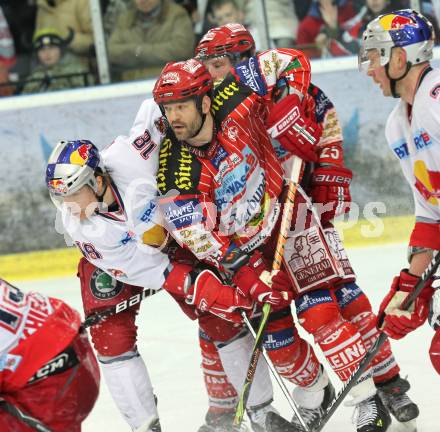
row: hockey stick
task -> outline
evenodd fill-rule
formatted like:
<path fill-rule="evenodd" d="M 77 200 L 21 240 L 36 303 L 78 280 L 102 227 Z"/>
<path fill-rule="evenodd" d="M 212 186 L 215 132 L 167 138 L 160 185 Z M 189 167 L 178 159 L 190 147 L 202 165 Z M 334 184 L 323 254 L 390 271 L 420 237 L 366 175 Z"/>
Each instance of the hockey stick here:
<path fill-rule="evenodd" d="M 377 340 L 360 363 L 356 371 L 335 398 L 314 428 L 312 432 L 320 432 L 332 416 L 352 388 L 356 385 L 357 381 L 363 373 L 384 343 L 387 339 L 386 333 L 381 333 Z M 408 310 L 421 292 L 429 278 L 433 276 L 437 270 L 440 264 L 440 252 L 436 251 L 430 263 L 415 286 L 414 291 L 408 295 L 401 305 L 401 310 Z M 294 425 L 290 425 L 284 432 L 300 432 Z M 379 327 L 383 321 L 384 315 L 378 318 Z"/>
<path fill-rule="evenodd" d="M 278 384 L 289 404 L 304 429 L 304 432 L 311 432 L 307 425 L 302 418 L 297 405 L 287 387 L 281 376 L 276 369 L 268 355 L 266 350 L 263 345 L 262 352 L 268 366 L 274 378 Z M 255 340 L 256 334 L 254 329 L 250 321 L 245 312 L 242 312 L 243 319 L 247 327 Z"/>
<path fill-rule="evenodd" d="M 39 420 L 25 413 L 18 408 L 14 405 L 7 401 L 3 399 L 0 402 L 0 408 L 4 411 L 10 414 L 19 420 L 32 428 L 37 431 L 44 432 L 53 432 Z"/>
<path fill-rule="evenodd" d="M 96 324 L 100 322 L 104 319 L 110 316 L 123 312 L 128 309 L 136 305 L 142 301 L 146 298 L 151 296 L 162 290 L 162 288 L 158 289 L 159 290 L 146 289 L 141 292 L 130 297 L 109 308 L 99 312 L 97 312 L 87 317 L 82 324 L 82 328 L 87 328 Z"/>
<path fill-rule="evenodd" d="M 271 308 L 270 304 L 267 303 L 263 305 L 261 321 L 258 329 L 256 335 L 252 353 L 245 379 L 237 405 L 233 424 L 238 427 L 243 419 L 251 387 L 257 366 L 259 357 L 262 351 L 263 339 Z M 293 159 L 292 170 L 290 176 L 289 187 L 286 200 L 283 211 L 281 225 L 277 243 L 273 265 L 273 270 L 279 270 L 281 267 L 285 244 L 290 229 L 295 197 L 299 179 L 303 164 L 301 159 L 295 156 Z"/>

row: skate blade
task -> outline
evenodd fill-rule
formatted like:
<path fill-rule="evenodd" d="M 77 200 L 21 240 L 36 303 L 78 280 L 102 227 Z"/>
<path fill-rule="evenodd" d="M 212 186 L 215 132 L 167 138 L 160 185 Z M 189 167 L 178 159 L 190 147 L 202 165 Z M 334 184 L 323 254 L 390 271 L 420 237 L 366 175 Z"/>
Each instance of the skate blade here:
<path fill-rule="evenodd" d="M 407 422 L 400 422 L 396 423 L 399 425 L 398 431 L 401 432 L 417 432 L 417 424 L 416 419 L 414 419 Z"/>
<path fill-rule="evenodd" d="M 267 432 L 304 432 L 304 429 L 291 424 L 291 423 L 279 415 L 273 412 L 268 412 L 266 419 L 266 424 L 265 424 Z"/>

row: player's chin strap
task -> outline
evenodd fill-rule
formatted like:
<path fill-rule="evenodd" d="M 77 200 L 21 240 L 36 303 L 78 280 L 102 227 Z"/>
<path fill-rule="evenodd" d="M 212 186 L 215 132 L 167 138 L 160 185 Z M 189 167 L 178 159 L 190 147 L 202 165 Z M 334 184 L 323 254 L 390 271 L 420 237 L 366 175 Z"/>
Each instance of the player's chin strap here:
<path fill-rule="evenodd" d="M 385 69 L 386 75 L 390 82 L 390 89 L 393 97 L 396 98 L 400 98 L 400 96 L 397 92 L 396 88 L 397 82 L 401 80 L 406 77 L 410 70 L 412 66 L 412 63 L 408 61 L 407 63 L 405 72 L 398 78 L 392 78 L 389 74 L 389 62 L 385 65 Z"/>
<path fill-rule="evenodd" d="M 197 110 L 201 116 L 201 122 L 200 126 L 196 132 L 190 137 L 190 139 L 195 137 L 199 134 L 202 129 L 204 125 L 206 120 L 207 114 L 203 113 L 202 105 L 202 101 L 204 96 L 207 95 L 209 96 L 209 94 L 203 94 L 205 95 L 196 96 L 196 102 L 195 100 Z"/>

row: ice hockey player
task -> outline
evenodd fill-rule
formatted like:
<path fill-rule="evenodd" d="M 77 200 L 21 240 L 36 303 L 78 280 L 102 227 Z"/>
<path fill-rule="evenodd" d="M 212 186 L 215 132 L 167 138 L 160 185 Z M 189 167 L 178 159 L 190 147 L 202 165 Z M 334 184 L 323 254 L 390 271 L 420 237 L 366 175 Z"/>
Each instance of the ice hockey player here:
<path fill-rule="evenodd" d="M 46 175 L 46 180 L 52 200 L 61 211 L 64 229 L 75 242 L 85 257 L 79 266 L 83 304 L 86 315 L 109 307 L 137 293 L 144 287 L 159 289 L 169 277 L 168 287 L 177 277 L 193 271 L 193 265 L 175 263 L 171 266 L 167 255 L 159 250 L 165 239 L 162 227 L 157 224 L 155 176 L 157 165 L 157 145 L 160 129 L 153 128 L 154 122 L 147 115 L 154 116 L 154 110 L 147 109 L 140 123 L 150 124 L 150 128 L 134 140 L 130 137 L 119 137 L 106 149 L 101 152 L 89 141 L 63 141 L 58 144 L 49 159 Z M 133 307 L 122 313 L 115 314 L 91 329 L 91 336 L 109 389 L 120 411 L 131 427 L 137 431 L 160 431 L 155 399 L 148 372 L 136 348 L 137 328 L 135 324 L 137 308 Z M 240 314 L 223 311 L 221 299 L 210 307 L 219 317 L 211 313 L 197 313 L 194 307 L 180 301 L 183 310 L 193 319 L 197 319 L 206 336 L 220 342 L 235 338 L 245 342 L 232 353 L 226 349 L 224 356 L 237 358 L 241 347 L 243 357 L 249 354 L 252 344 L 249 335 L 243 336 Z M 272 399 L 272 387 L 266 364 L 262 361 L 257 370 L 255 390 L 251 391 L 250 402 L 254 408 L 249 414 L 264 424 L 262 416 L 270 407 Z M 208 372 L 213 376 L 219 370 L 219 377 L 225 379 L 221 386 L 207 386 L 209 395 L 214 399 L 218 391 L 220 401 L 235 402 L 236 395 L 226 391 L 232 389 L 220 365 Z M 222 293 L 231 297 L 226 304 L 239 308 L 251 308 L 248 299 L 235 295 L 235 289 L 225 286 Z M 237 368 L 230 368 L 230 373 L 234 374 Z M 109 282 L 107 275 L 114 276 Z M 245 373 L 245 360 L 242 364 Z"/>
<path fill-rule="evenodd" d="M 72 238 L 84 257 L 99 269 L 91 269 L 83 259 L 79 266 L 83 305 L 86 316 L 103 308 L 107 308 L 139 292 L 144 287 L 160 289 L 164 282 L 169 260 L 156 246 L 162 242 L 163 229 L 155 223 L 154 200 L 156 193 L 154 182 L 150 184 L 145 173 L 156 169 L 157 159 L 148 159 L 159 140 L 159 131 L 151 130 L 137 140 L 127 143 L 126 137 L 119 137 L 101 153 L 91 142 L 86 140 L 62 141 L 55 147 L 49 158 L 46 173 L 46 182 L 52 199 L 61 212 L 62 224 L 65 231 Z M 137 329 L 135 321 L 138 308 L 134 307 L 113 316 L 92 327 L 90 333 L 107 386 L 119 410 L 132 429 L 139 432 L 160 431 L 157 408 L 148 371 L 136 348 Z M 110 283 L 103 272 L 113 276 L 115 281 Z M 85 282 L 91 278 L 93 283 Z"/>
<path fill-rule="evenodd" d="M 201 44 L 204 43 L 202 52 L 206 55 L 210 53 L 210 48 L 212 48 L 211 54 L 217 55 L 221 55 L 225 56 L 229 60 L 234 60 L 230 57 L 234 57 L 232 56 L 228 57 L 227 50 L 228 49 L 224 50 L 225 46 L 228 48 L 233 47 L 236 49 L 240 46 L 240 34 L 238 30 L 234 36 L 234 29 L 237 30 L 239 29 L 233 27 L 236 25 L 232 25 L 230 26 L 224 26 L 224 28 L 215 29 L 208 34 L 206 38 L 203 38 Z M 355 307 L 349 306 L 345 312 L 347 314 L 353 314 L 356 312 L 360 312 L 359 308 L 363 309 L 361 311 L 363 315 L 368 315 L 368 328 L 364 328 L 366 327 L 365 321 L 357 325 L 363 330 L 365 330 L 365 337 L 366 341 L 371 343 L 371 339 L 374 339 L 371 333 L 371 329 L 375 327 L 375 319 L 371 312 L 371 307 L 368 302 L 366 298 L 355 284 L 351 284 L 353 292 L 351 293 L 351 297 L 345 305 L 346 307 L 351 303 L 357 304 Z M 397 385 L 397 380 L 401 378 L 398 375 L 398 368 L 394 361 L 394 360 L 388 346 L 388 352 L 382 353 L 381 357 L 377 363 L 381 363 L 376 370 L 378 371 L 377 375 L 384 380 L 388 375 L 395 379 L 392 381 Z M 364 403 L 358 404 L 368 412 L 374 412 L 375 406 L 371 406 L 377 404 L 383 406 L 378 398 L 374 396 L 375 391 L 374 387 L 368 391 L 372 393 L 367 393 L 368 397 L 368 401 L 361 401 Z M 216 107 L 222 114 L 226 114 L 228 105 L 232 103 L 235 107 L 239 102 L 238 96 L 229 103 L 226 100 L 224 96 L 228 92 L 224 91 L 224 94 L 220 93 L 215 93 L 221 96 L 217 98 L 221 100 L 221 108 Z M 372 426 L 365 423 L 365 415 L 361 412 L 358 418 L 362 419 L 362 424 L 358 420 L 358 426 L 359 430 L 370 430 L 366 428 Z M 338 311 L 334 312 L 334 306 L 327 309 L 333 313 L 327 315 L 328 321 L 332 317 L 336 323 L 336 317 L 343 321 L 343 319 Z M 327 153 L 324 157 L 330 158 L 329 154 L 331 155 L 334 151 L 329 150 L 333 150 L 328 136 L 327 137 L 326 148 L 322 152 L 323 154 Z M 333 107 L 326 97 L 319 89 L 315 88 L 315 95 L 316 99 L 322 98 L 324 102 L 326 100 L 332 109 Z M 223 47 L 215 44 L 215 33 L 219 34 L 223 32 L 221 40 L 224 45 Z M 322 408 L 323 407 L 319 407 L 319 402 L 318 404 L 319 409 L 309 410 L 308 411 L 309 414 L 313 413 L 313 417 L 316 422 L 317 415 L 321 412 Z M 376 418 L 371 418 L 372 414 L 367 422 L 371 423 L 375 422 L 381 423 L 381 419 L 376 416 Z M 190 244 L 193 245 L 192 241 L 191 236 L 188 237 L 188 230 L 183 230 L 185 237 Z M 361 315 L 361 313 L 357 313 L 350 317 L 356 323 Z M 170 98 L 169 96 L 169 100 L 173 100 L 172 98 L 176 94 L 172 95 L 171 86 L 164 86 L 164 93 L 166 87 L 168 87 Z M 238 74 L 242 79 L 244 75 L 240 75 L 244 68 L 242 65 L 235 69 L 238 70 Z M 336 191 L 338 185 L 330 184 L 328 186 L 331 191 Z M 357 332 L 357 328 L 351 325 L 351 331 L 358 334 L 359 339 L 362 337 Z M 415 410 L 415 415 L 417 415 L 417 407 L 408 400 L 407 405 L 411 405 Z M 162 158 L 160 162 L 159 175 L 160 179 L 160 172 L 161 168 L 166 168 L 166 161 L 162 167 L 161 162 L 164 162 Z M 176 121 L 177 128 L 181 130 L 180 128 L 184 122 L 180 122 Z M 322 193 L 326 185 L 324 185 L 321 183 L 319 191 Z M 241 46 L 246 47 L 249 51 L 250 45 L 245 43 Z M 388 415 L 382 406 L 382 411 L 384 411 L 384 417 L 387 417 L 388 421 Z M 385 372 L 382 366 L 387 363 L 387 369 Z M 323 110 L 326 111 L 320 114 L 323 118 L 325 113 L 326 115 L 328 110 Z M 324 296 L 328 304 L 329 295 L 324 295 Z M 344 376 L 347 380 L 347 371 L 343 371 Z M 197 185 L 198 179 L 194 180 L 196 181 L 192 180 L 193 184 Z M 249 36 L 245 35 L 245 41 L 249 41 Z M 257 76 L 255 66 L 254 68 L 254 78 Z M 345 293 L 351 289 L 344 288 L 343 292 Z M 183 158 L 174 157 L 175 161 L 177 159 L 181 161 Z M 177 197 L 179 201 L 182 199 L 182 195 L 180 195 Z M 330 108 L 324 104 L 324 106 L 320 109 Z M 384 428 L 377 430 L 384 430 L 388 426 L 384 424 Z M 199 156 L 201 152 L 192 152 Z M 206 176 L 202 182 L 207 183 Z M 214 97 L 214 108 L 217 101 Z M 332 303 L 336 303 L 336 300 L 331 299 Z M 185 245 L 185 239 L 180 239 Z M 200 238 L 206 239 L 205 234 Z M 244 98 L 250 94 L 248 94 L 239 101 L 243 101 Z M 246 78 L 245 74 L 243 81 L 246 82 Z M 228 37 L 232 34 L 232 36 L 228 41 Z M 346 172 L 342 167 L 341 171 Z M 335 116 L 334 109 L 332 115 Z M 228 122 L 228 127 L 232 122 Z M 163 72 L 171 72 L 167 70 Z M 229 128 L 228 132 L 233 128 Z M 334 233 L 332 229 L 332 233 L 334 237 Z M 239 57 L 236 54 L 235 58 Z M 212 62 L 215 61 L 213 57 Z M 224 120 L 225 116 L 221 118 Z M 341 154 L 341 161 L 342 159 L 342 152 Z M 333 161 L 330 159 L 330 162 L 335 162 Z M 334 123 L 333 119 L 331 123 Z M 341 145 L 340 141 L 338 144 Z M 188 158 L 187 154 L 185 157 Z M 337 315 L 333 317 L 332 316 L 332 315 Z M 168 153 L 169 148 L 167 148 Z M 173 126 L 173 123 L 170 124 Z M 335 150 L 338 152 L 338 149 Z M 187 173 L 190 171 L 186 171 Z M 385 389 L 385 385 L 383 388 Z M 359 428 L 363 427 L 363 429 Z M 322 395 L 321 400 L 322 402 Z M 198 87 L 201 88 L 201 86 Z M 165 108 L 166 111 L 166 105 Z M 331 134 L 328 135 L 331 136 Z M 200 242 L 197 243 L 200 244 Z M 276 365 L 276 359 L 275 362 Z M 389 382 L 386 383 L 389 384 Z"/>
<path fill-rule="evenodd" d="M 379 334 L 374 330 L 376 318 L 368 299 L 355 282 L 356 278 L 345 251 L 337 233 L 330 222 L 335 216 L 348 210 L 351 198 L 349 187 L 352 173 L 343 166 L 343 141 L 342 132 L 334 105 L 320 88 L 311 83 L 308 90 L 310 97 L 308 110 L 313 118 L 322 128 L 322 135 L 319 141 L 317 152 L 318 160 L 314 163 L 308 163 L 306 170 L 309 174 L 304 176 L 301 185 L 312 199 L 315 206 L 319 206 L 320 221 L 323 225 L 326 241 L 334 253 L 336 260 L 341 261 L 343 278 L 333 285 L 339 308 L 342 313 L 343 318 L 353 323 L 358 329 L 368 350 Z M 243 26 L 232 24 L 210 30 L 202 39 L 196 49 L 196 54 L 216 79 L 222 79 L 227 74 L 228 68 L 236 65 L 239 61 L 246 60 L 254 53 L 255 47 L 251 34 Z M 418 408 L 409 398 L 406 393 L 410 384 L 399 375 L 399 368 L 394 359 L 389 342 L 387 342 L 373 361 L 373 378 L 382 401 L 398 421 L 407 424 L 418 416 Z M 273 139 L 277 154 L 287 172 L 290 155 Z M 299 239 L 305 239 L 300 234 Z"/>
<path fill-rule="evenodd" d="M 411 187 L 414 199 L 416 221 L 410 237 L 408 252 L 409 268 L 405 268 L 393 279 L 390 290 L 382 302 L 379 314 L 385 313 L 383 330 L 390 338 L 399 339 L 424 324 L 429 315 L 429 321 L 435 332 L 430 348 L 430 357 L 435 370 L 440 374 L 440 292 L 432 288 L 432 281 L 428 282 L 410 310 L 405 312 L 400 309 L 401 303 L 413 289 L 432 258 L 434 251 L 440 250 L 439 220 L 440 158 L 438 149 L 439 143 L 440 108 L 438 102 L 440 86 L 440 70 L 431 67 L 429 61 L 433 57 L 434 33 L 432 24 L 420 13 L 409 9 L 397 11 L 380 16 L 368 24 L 363 36 L 359 62 L 361 69 L 379 85 L 384 96 L 399 98 L 398 102 L 388 118 L 385 133 L 387 141 L 392 151 L 399 161 L 404 175 Z"/>
<path fill-rule="evenodd" d="M 98 396 L 100 379 L 98 364 L 86 333 L 81 327 L 80 314 L 63 301 L 34 292 L 26 293 L 0 278 L 0 430 L 4 431 L 25 432 L 47 428 L 54 432 L 80 432 L 82 423 L 91 411 Z"/>
<path fill-rule="evenodd" d="M 277 160 L 263 123 L 265 108 L 246 86 L 231 80 L 231 87 L 225 90 L 224 95 L 236 96 L 235 101 L 242 101 L 249 96 L 249 104 L 228 123 L 230 135 L 213 134 L 213 118 L 209 112 L 212 81 L 207 69 L 198 61 L 192 59 L 185 62 L 168 64 L 162 72 L 153 92 L 156 101 L 162 105 L 172 129 L 162 143 L 159 159 L 158 182 L 159 191 L 167 195 L 160 200 L 168 228 L 177 239 L 191 250 L 198 258 L 222 269 L 233 270 L 240 268 L 242 275 L 247 274 L 239 280 L 234 278 L 234 283 L 247 293 L 253 285 L 254 297 L 270 302 L 279 309 L 273 315 L 267 331 L 272 343 L 266 345 L 277 353 L 273 359 L 282 374 L 307 391 L 315 390 L 315 398 L 330 399 L 333 390 L 310 345 L 299 337 L 294 326 L 290 310 L 285 308 L 291 303 L 259 280 L 257 275 L 266 269 L 258 253 L 248 262 L 246 251 L 251 251 L 266 240 L 278 217 L 278 210 L 275 205 L 282 186 L 281 168 Z M 293 50 L 274 50 L 266 56 L 280 67 L 270 69 L 280 74 L 294 61 L 300 72 L 295 78 L 305 76 L 306 84 L 291 79 L 291 85 L 303 90 L 307 88 L 309 77 L 309 65 L 307 60 L 302 64 L 302 55 Z M 195 296 L 192 302 L 209 310 L 209 297 L 216 297 L 221 289 L 221 284 L 213 274 L 206 271 L 194 288 L 194 292 L 187 291 L 188 297 Z M 243 373 L 235 385 L 240 388 L 245 377 Z M 188 139 L 190 143 L 175 141 L 174 133 L 179 138 Z M 209 214 L 214 204 L 211 197 L 216 197 L 215 214 Z M 201 293 L 204 301 L 202 305 L 197 299 Z M 273 244 L 268 258 L 273 259 Z M 217 217 L 221 220 L 219 225 L 214 225 Z M 169 195 L 173 190 L 177 190 L 178 195 Z M 272 175 L 265 175 L 270 166 Z M 237 123 L 237 119 L 248 119 Z M 265 205 L 261 208 L 262 199 Z"/>

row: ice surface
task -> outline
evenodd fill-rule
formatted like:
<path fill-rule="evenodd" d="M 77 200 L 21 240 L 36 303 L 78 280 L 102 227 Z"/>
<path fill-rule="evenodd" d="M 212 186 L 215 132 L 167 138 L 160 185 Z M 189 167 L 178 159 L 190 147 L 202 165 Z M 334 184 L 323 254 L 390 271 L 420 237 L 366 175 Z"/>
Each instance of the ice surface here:
<path fill-rule="evenodd" d="M 138 346 L 149 370 L 158 397 L 162 428 L 163 432 L 195 432 L 202 423 L 207 407 L 207 399 L 204 388 L 200 364 L 196 323 L 187 319 L 174 302 L 166 293 L 160 293 L 144 301 L 137 323 L 139 327 Z M 409 395 L 419 406 L 421 412 L 418 422 L 418 432 L 440 432 L 440 377 L 434 372 L 429 359 L 428 351 L 433 332 L 427 324 L 401 341 L 394 341 L 392 345 L 396 357 L 401 367 L 401 375 L 407 376 L 412 386 Z M 393 277 L 406 263 L 406 245 L 400 244 L 370 248 L 349 249 L 349 255 L 358 277 L 358 283 L 368 295 L 376 312 L 380 301 L 387 290 Z M 93 411 L 84 424 L 83 432 L 117 432 L 130 430 L 119 414 L 103 382 L 102 381 L 100 396 Z M 38 290 L 55 297 L 60 297 L 81 311 L 79 281 L 74 277 L 62 279 L 16 283 L 22 288 L 28 290 Z M 341 406 L 324 430 L 330 432 L 348 432 L 356 430 L 351 423 L 352 408 Z M 290 408 L 275 384 L 275 406 L 286 416 L 291 417 Z M 404 431 L 395 420 L 388 432 Z M 333 374 L 332 379 L 336 387 L 341 386 Z"/>

